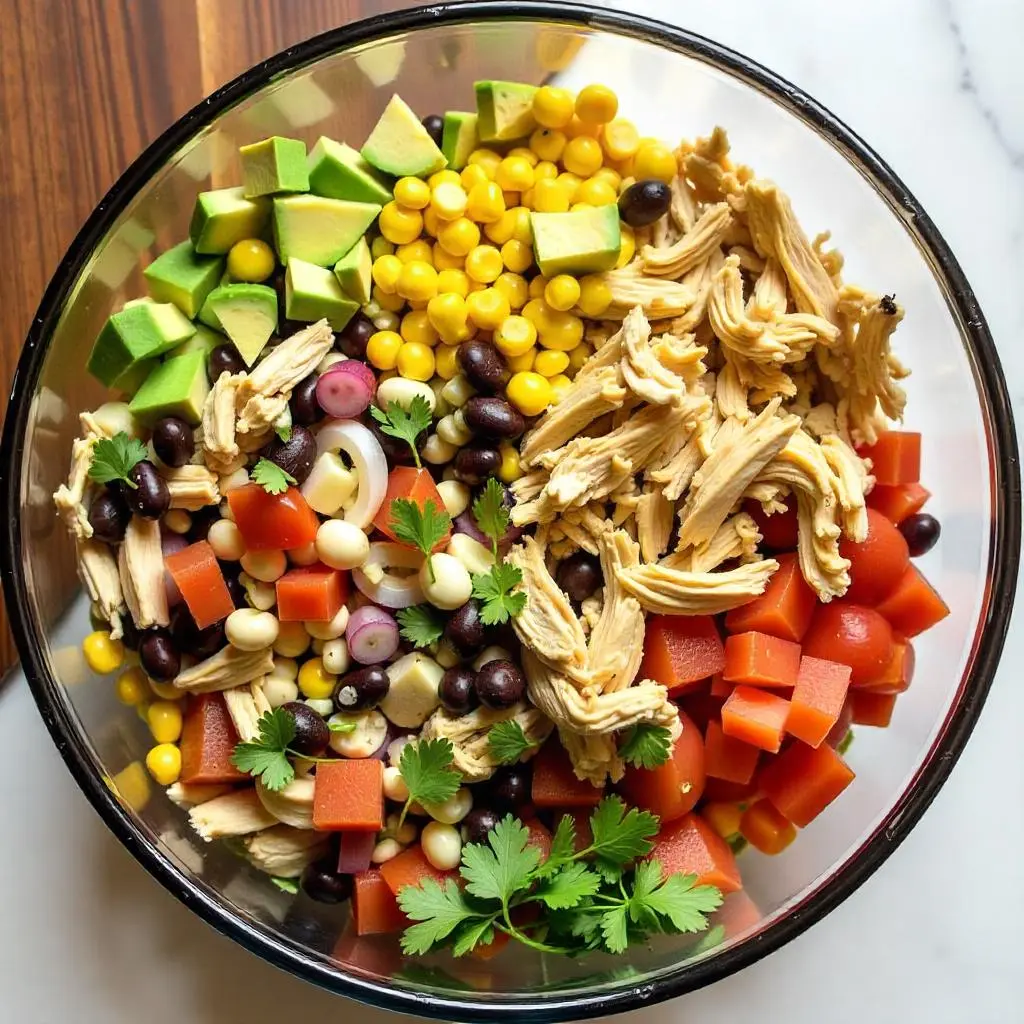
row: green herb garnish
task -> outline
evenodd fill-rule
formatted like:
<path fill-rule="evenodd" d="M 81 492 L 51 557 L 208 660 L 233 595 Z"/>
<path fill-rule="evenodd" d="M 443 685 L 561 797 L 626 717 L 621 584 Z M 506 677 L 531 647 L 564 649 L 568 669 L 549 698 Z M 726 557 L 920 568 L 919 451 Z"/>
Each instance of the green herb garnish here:
<path fill-rule="evenodd" d="M 522 727 L 518 721 L 511 719 L 506 721 L 496 723 L 488 732 L 488 745 L 491 754 L 499 764 L 513 764 L 517 762 L 529 751 L 536 748 L 538 744 L 529 740 L 525 734 Z"/>
<path fill-rule="evenodd" d="M 488 626 L 506 623 L 510 617 L 520 614 L 526 604 L 526 593 L 514 592 L 514 588 L 523 581 L 522 573 L 519 568 L 509 563 L 500 562 L 493 565 L 488 573 L 480 573 L 472 575 L 472 596 L 481 601 L 481 621 Z"/>
<path fill-rule="evenodd" d="M 454 795 L 462 781 L 462 774 L 453 767 L 454 749 L 451 741 L 445 738 L 430 740 L 421 740 L 405 745 L 400 758 L 399 770 L 409 792 L 409 796 L 399 815 L 399 827 L 403 824 L 410 807 L 415 802 L 433 804 L 442 803 Z"/>
<path fill-rule="evenodd" d="M 498 545 L 508 529 L 510 521 L 510 513 L 504 504 L 504 490 L 495 477 L 489 477 L 483 490 L 473 503 L 472 513 L 479 528 L 491 540 L 493 555 L 497 558 Z"/>
<path fill-rule="evenodd" d="M 276 876 L 271 876 L 270 880 L 278 889 L 286 893 L 293 894 L 297 894 L 299 890 L 298 879 L 294 878 L 284 878 Z"/>
<path fill-rule="evenodd" d="M 426 558 L 431 581 L 436 579 L 430 556 L 438 542 L 444 538 L 451 526 L 451 518 L 444 509 L 439 509 L 433 500 L 427 500 L 422 507 L 416 502 L 409 499 L 395 499 L 391 504 L 391 526 L 397 539 L 420 550 Z"/>
<path fill-rule="evenodd" d="M 333 734 L 349 734 L 355 731 L 357 727 L 357 723 L 353 721 L 344 721 L 334 720 L 327 723 L 329 732 Z"/>
<path fill-rule="evenodd" d="M 147 459 L 148 453 L 146 446 L 142 441 L 122 431 L 109 438 L 100 438 L 93 447 L 92 460 L 88 473 L 89 479 L 97 483 L 120 481 L 132 489 L 137 489 L 137 484 L 131 480 L 129 474 L 137 464 Z"/>
<path fill-rule="evenodd" d="M 395 402 L 388 403 L 385 411 L 376 406 L 371 406 L 370 411 L 373 418 L 380 426 L 384 434 L 406 442 L 410 448 L 417 468 L 422 468 L 422 464 L 416 445 L 417 437 L 429 427 L 432 421 L 432 414 L 429 404 L 421 395 L 417 395 L 412 400 L 407 410 Z"/>
<path fill-rule="evenodd" d="M 395 614 L 400 626 L 400 632 L 402 637 L 419 648 L 427 648 L 439 640 L 443 634 L 443 623 L 431 606 L 424 604 L 401 609 Z"/>
<path fill-rule="evenodd" d="M 296 479 L 275 463 L 265 457 L 261 457 L 253 468 L 251 475 L 252 481 L 263 487 L 266 492 L 273 495 L 284 493 L 289 486 L 297 483 Z"/>
<path fill-rule="evenodd" d="M 333 759 L 312 757 L 290 748 L 296 729 L 294 716 L 288 711 L 280 707 L 263 713 L 257 724 L 259 732 L 258 738 L 252 741 L 238 743 L 235 747 L 230 762 L 239 769 L 259 779 L 268 790 L 277 791 L 288 785 L 295 778 L 295 770 L 288 756 L 319 763 Z"/>
<path fill-rule="evenodd" d="M 620 757 L 626 762 L 639 768 L 653 769 L 666 762 L 670 757 L 672 745 L 671 734 L 668 728 L 647 723 L 637 723 L 628 729 L 619 750 Z"/>

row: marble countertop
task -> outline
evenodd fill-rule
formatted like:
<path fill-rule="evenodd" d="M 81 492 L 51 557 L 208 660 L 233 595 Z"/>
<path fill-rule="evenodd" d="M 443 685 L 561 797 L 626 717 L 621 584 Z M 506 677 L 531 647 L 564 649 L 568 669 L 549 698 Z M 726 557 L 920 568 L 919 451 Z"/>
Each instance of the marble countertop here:
<path fill-rule="evenodd" d="M 808 0 L 683 4 L 678 0 L 630 0 L 633 10 L 684 25 L 761 61 L 823 102 L 881 153 L 923 203 L 957 255 L 976 291 L 996 339 L 1019 417 L 1024 414 L 1024 309 L 1019 298 L 1024 259 L 1024 67 L 1018 48 L 1024 35 L 1024 7 L 1009 0 L 862 0 L 855 4 L 824 4 Z M 1004 1024 L 1024 1020 L 1024 877 L 1017 854 L 1024 846 L 1024 770 L 1019 751 L 1024 692 L 1014 675 L 1024 661 L 1024 633 L 1008 640 L 1001 670 L 975 734 L 949 782 L 903 846 L 861 890 L 808 933 L 753 968 L 690 996 L 619 1019 L 652 1024 L 684 1019 L 735 1021 L 763 1017 L 766 1000 L 796 1024 L 824 1020 L 839 1024 L 904 1022 Z M 281 1019 L 314 1020 L 356 1010 L 258 961 L 205 926 L 152 881 L 108 833 L 77 790 L 47 736 L 22 680 L 12 680 L 0 697 L 0 807 L 5 825 L 0 854 L 5 900 L 0 922 L 0 975 L 5 980 L 3 1019 L 26 1024 L 114 1024 L 142 1019 L 151 1024 L 274 1024 Z M 361 1022 L 385 1021 L 386 1013 L 358 1009 Z"/>

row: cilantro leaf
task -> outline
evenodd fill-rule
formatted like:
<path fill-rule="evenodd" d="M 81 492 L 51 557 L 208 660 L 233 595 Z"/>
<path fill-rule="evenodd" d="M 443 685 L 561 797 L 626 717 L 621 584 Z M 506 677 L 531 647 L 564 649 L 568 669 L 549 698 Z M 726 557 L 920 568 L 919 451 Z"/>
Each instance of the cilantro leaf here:
<path fill-rule="evenodd" d="M 488 945 L 495 939 L 493 921 L 496 914 L 482 919 L 466 922 L 458 927 L 454 936 L 455 940 L 452 947 L 453 956 L 461 957 L 479 945 Z"/>
<path fill-rule="evenodd" d="M 263 713 L 258 722 L 258 735 L 255 740 L 237 743 L 230 760 L 234 766 L 260 779 L 266 788 L 273 791 L 280 790 L 294 779 L 295 772 L 289 756 L 300 757 L 307 761 L 319 762 L 331 759 L 313 757 L 289 748 L 296 732 L 295 718 L 287 709 L 280 707 Z M 327 727 L 333 731 L 351 731 L 345 723 L 336 723 L 341 729 Z"/>
<path fill-rule="evenodd" d="M 478 917 L 479 913 L 469 905 L 463 892 L 451 878 L 445 880 L 443 887 L 435 879 L 427 878 L 419 885 L 408 885 L 399 890 L 398 903 L 403 912 L 417 923 L 404 931 L 401 942 L 403 953 L 420 956 L 428 952 L 444 939 L 460 924 Z"/>
<path fill-rule="evenodd" d="M 276 435 L 284 444 L 291 440 L 293 429 L 293 422 L 290 408 L 286 406 L 278 418 L 274 421 L 273 426 Z"/>
<path fill-rule="evenodd" d="M 519 761 L 525 754 L 539 745 L 528 739 L 518 721 L 511 719 L 506 721 L 499 722 L 492 726 L 488 733 L 488 744 L 490 752 L 496 761 L 501 764 L 513 764 Z"/>
<path fill-rule="evenodd" d="M 406 442 L 410 447 L 417 468 L 422 468 L 420 456 L 416 446 L 416 438 L 432 423 L 432 415 L 429 403 L 420 395 L 416 395 L 412 400 L 407 410 L 395 402 L 388 403 L 385 411 L 376 406 L 371 406 L 370 411 L 373 418 L 380 426 L 382 432 L 387 435 Z"/>
<path fill-rule="evenodd" d="M 433 608 L 429 605 L 423 604 L 401 609 L 395 614 L 400 626 L 400 635 L 418 648 L 427 648 L 440 639 L 443 633 L 443 625 Z"/>
<path fill-rule="evenodd" d="M 139 463 L 148 458 L 148 452 L 146 446 L 141 440 L 131 437 L 124 431 L 120 431 L 111 438 L 102 438 L 96 441 L 92 451 L 92 459 L 88 474 L 89 479 L 99 484 L 120 481 L 132 489 L 137 489 L 137 485 L 129 477 L 131 470 Z"/>
<path fill-rule="evenodd" d="M 480 573 L 472 575 L 472 595 L 482 602 L 481 613 L 481 621 L 487 626 L 502 624 L 521 612 L 526 604 L 526 593 L 512 591 L 522 580 L 522 573 L 519 568 L 508 563 L 500 562 L 491 567 L 488 573 Z"/>
<path fill-rule="evenodd" d="M 408 499 L 394 499 L 391 504 L 391 526 L 397 539 L 418 549 L 426 557 L 431 579 L 434 580 L 434 569 L 430 557 L 433 549 L 446 534 L 451 526 L 451 518 L 443 508 L 439 510 L 434 500 L 427 500 L 422 507 L 415 501 Z"/>
<path fill-rule="evenodd" d="M 619 753 L 623 760 L 639 768 L 652 769 L 666 762 L 670 757 L 672 746 L 671 733 L 667 728 L 647 723 L 637 723 L 626 732 L 624 740 L 619 748 Z"/>
<path fill-rule="evenodd" d="M 291 894 L 297 894 L 299 890 L 298 883 L 298 879 L 294 878 L 285 878 L 272 876 L 271 881 L 279 890 Z"/>
<path fill-rule="evenodd" d="M 474 502 L 472 508 L 472 513 L 481 531 L 491 539 L 493 551 L 496 557 L 499 543 L 507 531 L 510 521 L 510 513 L 504 504 L 504 490 L 496 478 L 489 476 L 483 490 Z"/>
<path fill-rule="evenodd" d="M 601 886 L 601 878 L 583 863 L 577 862 L 544 879 L 533 893 L 533 897 L 553 909 L 568 909 L 577 905 L 581 899 L 596 894 Z"/>
<path fill-rule="evenodd" d="M 404 821 L 412 802 L 435 804 L 443 803 L 456 793 L 462 780 L 461 773 L 453 767 L 454 751 L 451 741 L 445 738 L 422 740 L 404 746 L 400 759 L 399 771 L 409 791 L 409 796 L 400 815 L 400 823 Z"/>
<path fill-rule="evenodd" d="M 854 733 L 852 729 L 848 728 L 846 732 L 840 741 L 836 748 L 836 752 L 841 755 L 845 755 L 854 741 Z"/>
<path fill-rule="evenodd" d="M 550 850 L 547 858 L 537 871 L 538 876 L 543 877 L 556 871 L 573 860 L 576 853 L 576 842 L 575 823 L 572 817 L 564 814 L 559 820 L 552 838 Z"/>
<path fill-rule="evenodd" d="M 485 899 L 496 899 L 506 906 L 513 895 L 530 884 L 532 875 L 540 863 L 540 850 L 529 844 L 530 832 L 522 823 L 508 814 L 488 835 L 488 846 L 481 844 L 467 844 L 463 849 L 463 860 L 460 872 L 467 883 L 466 889 L 472 894 Z"/>
<path fill-rule="evenodd" d="M 336 720 L 327 722 L 329 732 L 333 734 L 349 734 L 355 731 L 357 724 L 355 721 L 345 721 Z"/>
<path fill-rule="evenodd" d="M 262 486 L 268 494 L 280 494 L 286 492 L 289 486 L 297 483 L 296 479 L 275 463 L 265 457 L 261 457 L 254 467 L 251 473 L 252 481 Z"/>
<path fill-rule="evenodd" d="M 707 931 L 688 953 L 688 958 L 692 957 L 696 957 L 712 949 L 722 943 L 726 937 L 726 930 L 723 925 L 719 924 L 709 931 Z"/>
<path fill-rule="evenodd" d="M 633 860 L 649 853 L 652 847 L 651 839 L 658 833 L 659 819 L 651 813 L 633 808 L 628 809 L 619 796 L 604 797 L 591 816 L 590 822 L 593 838 L 592 849 L 596 856 L 596 868 L 607 877 L 613 878 L 620 876 L 624 868 Z"/>
<path fill-rule="evenodd" d="M 634 874 L 633 891 L 630 897 L 629 908 L 630 917 L 635 921 L 641 920 L 643 910 L 647 910 L 669 920 L 676 931 L 683 933 L 704 931 L 708 923 L 705 915 L 717 909 L 722 904 L 722 894 L 716 887 L 704 885 L 695 887 L 696 875 L 672 875 L 662 882 L 662 866 L 657 860 L 640 863 Z"/>
<path fill-rule="evenodd" d="M 607 950 L 612 953 L 621 953 L 628 947 L 628 924 L 626 907 L 623 905 L 610 910 L 600 916 L 600 927 Z"/>

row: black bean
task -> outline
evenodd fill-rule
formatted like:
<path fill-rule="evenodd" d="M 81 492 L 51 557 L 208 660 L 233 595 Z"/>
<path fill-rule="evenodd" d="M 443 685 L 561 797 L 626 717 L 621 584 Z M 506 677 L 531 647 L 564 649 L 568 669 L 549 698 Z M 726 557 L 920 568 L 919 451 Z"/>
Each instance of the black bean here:
<path fill-rule="evenodd" d="M 487 845 L 489 834 L 494 831 L 502 818 L 493 810 L 488 808 L 475 808 L 466 815 L 461 824 L 464 842 Z"/>
<path fill-rule="evenodd" d="M 339 874 L 336 869 L 336 861 L 326 858 L 310 864 L 304 871 L 301 877 L 301 888 L 312 899 L 322 903 L 335 904 L 343 902 L 350 897 L 352 890 L 352 876 Z"/>
<path fill-rule="evenodd" d="M 152 435 L 153 448 L 160 460 L 168 466 L 178 468 L 188 463 L 194 453 L 195 447 L 193 430 L 185 421 L 177 417 L 164 417 L 155 424 Z"/>
<path fill-rule="evenodd" d="M 398 439 L 384 433 L 379 423 L 368 416 L 363 420 L 380 445 L 390 466 L 412 465 L 414 461 L 409 445 L 403 440 Z M 425 432 L 418 435 L 416 448 L 419 451 L 427 435 Z"/>
<path fill-rule="evenodd" d="M 343 712 L 373 708 L 387 695 L 390 685 L 390 680 L 384 668 L 374 665 L 350 672 L 339 679 L 333 695 L 334 704 L 337 710 Z"/>
<path fill-rule="evenodd" d="M 110 490 L 105 490 L 97 495 L 89 508 L 88 519 L 95 538 L 108 544 L 119 543 L 124 537 L 127 526 L 131 518 L 131 512 L 120 495 Z"/>
<path fill-rule="evenodd" d="M 325 416 L 324 410 L 317 403 L 315 395 L 317 379 L 317 374 L 311 374 L 298 383 L 293 390 L 289 404 L 293 425 L 312 426 Z"/>
<path fill-rule="evenodd" d="M 121 618 L 122 626 L 122 643 L 128 650 L 137 651 L 140 643 L 141 635 L 130 614 L 125 613 Z"/>
<path fill-rule="evenodd" d="M 191 522 L 189 530 L 186 536 L 191 543 L 201 540 L 205 540 L 213 523 L 221 518 L 218 505 L 207 505 L 191 513 Z"/>
<path fill-rule="evenodd" d="M 179 673 L 181 662 L 180 655 L 167 631 L 162 628 L 145 633 L 141 638 L 139 645 L 139 656 L 142 667 L 149 676 L 159 682 L 169 682 Z"/>
<path fill-rule="evenodd" d="M 505 399 L 497 397 L 483 397 L 475 396 L 468 400 L 463 409 L 466 425 L 475 434 L 487 440 L 511 440 L 520 436 L 526 428 L 525 418 Z"/>
<path fill-rule="evenodd" d="M 227 587 L 236 608 L 243 608 L 248 607 L 246 591 L 239 578 L 241 568 L 239 562 L 228 562 L 218 560 Z"/>
<path fill-rule="evenodd" d="M 483 648 L 486 642 L 486 630 L 480 616 L 480 602 L 472 598 L 463 605 L 454 611 L 445 626 L 445 636 L 462 654 L 471 654 Z"/>
<path fill-rule="evenodd" d="M 468 341 L 460 345 L 458 351 L 458 361 L 470 384 L 477 390 L 486 394 L 492 394 L 502 389 L 509 380 L 510 374 L 507 364 L 500 352 L 492 344 L 482 341 Z"/>
<path fill-rule="evenodd" d="M 356 312 L 341 331 L 335 337 L 335 348 L 349 358 L 358 359 L 365 359 L 367 344 L 371 336 L 377 331 L 371 319 L 361 312 Z"/>
<path fill-rule="evenodd" d="M 318 756 L 326 750 L 330 737 L 328 726 L 322 717 L 308 705 L 300 701 L 289 701 L 282 705 L 283 709 L 292 715 L 295 723 L 295 734 L 288 746 L 300 753 L 313 757 Z"/>
<path fill-rule="evenodd" d="M 208 357 L 207 364 L 208 376 L 211 383 L 215 383 L 220 376 L 225 371 L 233 375 L 241 372 L 245 372 L 247 368 L 240 354 L 233 344 L 227 342 L 212 349 Z"/>
<path fill-rule="evenodd" d="M 531 789 L 531 768 L 527 765 L 515 765 L 499 768 L 492 777 L 488 790 L 491 801 L 500 812 L 514 811 L 529 801 Z"/>
<path fill-rule="evenodd" d="M 174 644 L 179 651 L 190 655 L 199 660 L 203 660 L 218 652 L 225 644 L 225 635 L 222 623 L 215 623 L 200 630 L 186 606 L 180 604 L 172 614 L 171 627 L 171 636 Z"/>
<path fill-rule="evenodd" d="M 442 677 L 438 692 L 442 704 L 451 714 L 460 715 L 468 713 L 478 703 L 475 688 L 475 675 L 468 667 L 456 666 L 446 670 Z"/>
<path fill-rule="evenodd" d="M 561 562 L 556 573 L 556 582 L 572 601 L 578 604 L 595 593 L 604 582 L 598 558 L 583 551 L 578 551 Z"/>
<path fill-rule="evenodd" d="M 442 144 L 444 123 L 444 118 L 436 114 L 426 116 L 422 120 L 422 124 L 437 146 L 440 148 Z"/>
<path fill-rule="evenodd" d="M 509 708 L 524 698 L 526 690 L 526 681 L 520 669 L 512 663 L 503 659 L 488 662 L 478 671 L 476 679 L 476 691 L 481 703 L 490 710 L 501 710 Z"/>
<path fill-rule="evenodd" d="M 667 184 L 655 179 L 648 179 L 636 182 L 624 191 L 618 202 L 620 217 L 631 227 L 642 227 L 653 223 L 668 212 L 671 202 L 671 192 Z"/>
<path fill-rule="evenodd" d="M 299 486 L 308 478 L 317 456 L 317 443 L 311 432 L 305 426 L 293 425 L 289 439 L 285 441 L 275 436 L 260 454 L 276 464 L 293 477 Z"/>
<path fill-rule="evenodd" d="M 941 525 L 936 518 L 927 513 L 918 513 L 909 517 L 899 524 L 899 529 L 907 542 L 911 557 L 920 557 L 932 549 L 938 541 L 941 531 Z"/>
<path fill-rule="evenodd" d="M 129 479 L 137 486 L 133 488 L 127 485 L 122 486 L 121 493 L 129 509 L 143 518 L 153 520 L 158 519 L 170 508 L 170 493 L 166 482 L 159 474 L 153 463 L 147 460 L 142 460 L 129 472 Z"/>
<path fill-rule="evenodd" d="M 501 463 L 501 455 L 497 449 L 482 445 L 469 445 L 459 450 L 453 462 L 453 471 L 456 479 L 470 486 L 475 486 L 483 483 L 486 478 L 496 473 Z"/>

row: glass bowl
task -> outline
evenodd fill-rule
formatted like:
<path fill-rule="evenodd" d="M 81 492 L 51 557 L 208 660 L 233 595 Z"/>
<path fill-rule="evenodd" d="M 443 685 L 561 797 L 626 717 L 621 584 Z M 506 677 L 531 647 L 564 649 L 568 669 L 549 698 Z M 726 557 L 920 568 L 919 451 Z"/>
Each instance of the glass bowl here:
<path fill-rule="evenodd" d="M 274 964 L 334 991 L 380 1006 L 450 1019 L 576 1019 L 632 1009 L 700 987 L 752 963 L 803 931 L 853 892 L 899 844 L 933 799 L 966 743 L 989 689 L 1007 629 L 1019 556 L 1020 502 L 1017 456 L 1010 407 L 995 348 L 970 287 L 932 222 L 889 168 L 857 137 L 809 97 L 742 56 L 668 25 L 570 4 L 468 2 L 401 12 L 339 28 L 267 60 L 224 87 L 174 124 L 127 170 L 84 225 L 45 293 L 19 362 L 3 436 L 0 481 L 9 512 L 3 533 L 4 592 L 29 684 L 57 746 L 80 786 L 114 833 L 155 878 L 206 921 Z M 860 730 L 849 754 L 857 782 L 781 856 L 741 855 L 747 889 L 718 912 L 713 931 L 699 941 L 675 936 L 617 958 L 554 960 L 520 953 L 484 960 L 402 960 L 393 938 L 353 939 L 344 912 L 282 893 L 221 845 L 204 846 L 159 791 L 148 791 L 142 762 L 148 745 L 145 725 L 115 700 L 109 680 L 92 677 L 79 652 L 89 613 L 75 580 L 72 548 L 49 497 L 65 476 L 79 412 L 103 401 L 103 390 L 84 371 L 88 353 L 102 321 L 125 300 L 144 293 L 140 263 L 185 237 L 195 194 L 202 188 L 238 182 L 237 147 L 271 134 L 362 140 L 393 90 L 402 93 L 422 115 L 469 105 L 477 78 L 610 84 L 643 134 L 692 138 L 718 124 L 728 127 L 737 157 L 783 185 L 810 233 L 829 228 L 846 258 L 846 279 L 898 295 L 908 314 L 897 335 L 897 354 L 915 370 L 909 384 L 908 425 L 924 434 L 924 479 L 943 527 L 942 543 L 922 561 L 925 572 L 950 604 L 951 615 L 919 643 L 916 684 L 902 697 L 889 730 Z"/>

